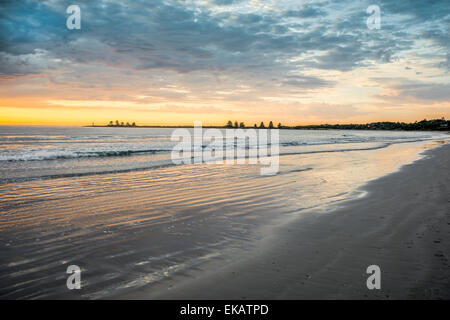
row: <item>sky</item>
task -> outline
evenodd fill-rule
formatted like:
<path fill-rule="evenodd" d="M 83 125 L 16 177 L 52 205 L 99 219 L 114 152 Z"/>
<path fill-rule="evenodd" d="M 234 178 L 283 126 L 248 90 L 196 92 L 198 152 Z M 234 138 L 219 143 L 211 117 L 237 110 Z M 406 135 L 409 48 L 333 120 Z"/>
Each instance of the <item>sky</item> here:
<path fill-rule="evenodd" d="M 0 124 L 72 125 L 105 124 L 112 120 L 135 122 L 139 125 L 192 125 L 194 121 L 202 121 L 204 125 L 224 125 L 228 120 L 244 122 L 249 126 L 262 121 L 294 125 L 329 123 L 363 123 L 381 121 L 397 121 L 412 122 L 416 120 L 450 117 L 450 0 L 351 0 L 328 1 L 226 0 L 174 0 L 156 1 L 132 0 L 0 0 Z M 66 10 L 69 5 L 79 5 L 81 12 L 81 29 L 67 29 L 66 22 L 69 16 Z M 380 7 L 380 29 L 368 28 L 367 19 L 373 14 L 366 11 L 371 4 Z"/>

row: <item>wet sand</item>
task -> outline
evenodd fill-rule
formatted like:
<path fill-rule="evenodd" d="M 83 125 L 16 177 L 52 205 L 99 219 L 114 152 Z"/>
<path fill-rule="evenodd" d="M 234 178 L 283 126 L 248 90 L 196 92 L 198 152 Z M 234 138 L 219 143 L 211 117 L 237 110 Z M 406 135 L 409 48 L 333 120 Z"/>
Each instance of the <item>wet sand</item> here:
<path fill-rule="evenodd" d="M 419 161 L 396 172 L 401 165 L 421 158 L 417 152 L 437 145 L 438 141 L 420 141 L 409 143 L 397 143 L 385 148 L 344 152 L 283 155 L 280 159 L 280 172 L 273 176 L 261 176 L 258 165 L 188 165 L 146 170 L 33 180 L 0 184 L 0 299 L 97 299 L 120 298 L 160 299 L 179 298 L 293 298 L 390 297 L 447 297 L 447 264 L 448 222 L 444 212 L 449 212 L 448 194 L 448 150 L 430 151 L 436 158 Z M 369 264 L 378 264 L 382 271 L 382 291 L 368 291 L 365 286 L 366 269 Z M 67 267 L 76 264 L 82 271 L 81 290 L 69 290 L 66 285 Z M 371 192 L 366 198 L 350 201 L 366 190 Z"/>
<path fill-rule="evenodd" d="M 403 167 L 398 171 L 370 182 L 360 189 L 368 192 L 364 197 L 339 203 L 339 207 L 326 211 L 312 211 L 277 227 L 271 236 L 265 238 L 256 246 L 242 254 L 208 264 L 180 275 L 175 275 L 166 281 L 142 288 L 114 298 L 143 299 L 445 299 L 450 299 L 450 184 L 450 144 L 425 151 L 426 157 Z M 381 268 L 381 290 L 368 290 L 366 286 L 366 267 L 374 264 Z"/>

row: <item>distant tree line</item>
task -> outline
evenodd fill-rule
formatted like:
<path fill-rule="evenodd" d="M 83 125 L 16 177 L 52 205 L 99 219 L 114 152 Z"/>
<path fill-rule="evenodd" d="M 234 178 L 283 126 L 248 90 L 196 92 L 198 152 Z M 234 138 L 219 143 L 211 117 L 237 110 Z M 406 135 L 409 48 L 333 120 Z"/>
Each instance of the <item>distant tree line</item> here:
<path fill-rule="evenodd" d="M 417 121 L 413 123 L 395 122 L 379 122 L 363 124 L 324 124 L 316 125 L 294 126 L 285 126 L 278 122 L 277 128 L 282 129 L 331 129 L 354 130 L 406 130 L 404 131 L 422 130 L 443 131 L 450 130 L 450 121 L 443 118 L 439 119 Z M 236 122 L 228 121 L 225 127 L 228 128 L 250 128 L 245 126 L 244 122 Z M 265 123 L 261 122 L 259 126 L 256 123 L 251 127 L 256 128 L 266 128 Z M 272 129 L 274 128 L 273 122 L 271 120 L 267 128 Z"/>
<path fill-rule="evenodd" d="M 126 122 L 126 124 L 123 122 L 119 122 L 118 120 L 114 121 L 116 122 L 110 121 L 107 126 L 110 127 L 136 127 L 136 123 L 134 122 L 133 121 L 131 125 L 129 122 Z"/>
<path fill-rule="evenodd" d="M 322 130 L 331 129 L 354 130 L 389 130 L 420 131 L 450 131 L 450 121 L 443 118 L 439 119 L 416 121 L 414 123 L 394 122 L 380 122 L 361 124 L 331 124 L 287 126 L 278 123 L 276 128 L 281 129 L 324 129 Z M 272 121 L 270 121 L 267 127 L 263 121 L 258 126 L 256 123 L 252 126 L 246 126 L 244 122 L 233 121 L 228 121 L 224 128 L 239 128 L 274 129 L 275 127 Z M 120 122 L 118 120 L 114 121 L 111 121 L 105 126 L 110 127 L 137 127 L 135 122 L 129 123 Z"/>
<path fill-rule="evenodd" d="M 398 130 L 411 131 L 415 130 L 438 131 L 443 131 L 450 130 L 450 121 L 449 121 L 442 118 L 440 119 L 416 121 L 414 123 L 394 122 L 379 122 L 363 124 L 336 124 L 332 125 L 328 124 L 316 125 L 300 126 L 296 126 L 292 129 L 334 129 L 367 130 Z"/>
<path fill-rule="evenodd" d="M 245 126 L 244 122 L 239 122 L 239 124 L 236 120 L 234 123 L 232 121 L 228 121 L 225 127 L 228 128 L 251 128 L 246 126 Z M 264 122 L 261 122 L 259 126 L 256 123 L 252 126 L 250 127 L 257 128 L 266 128 Z M 267 128 L 271 129 L 275 128 L 273 123 L 271 120 Z M 277 128 L 281 129 L 283 127 L 280 122 L 279 124 L 278 122 Z"/>

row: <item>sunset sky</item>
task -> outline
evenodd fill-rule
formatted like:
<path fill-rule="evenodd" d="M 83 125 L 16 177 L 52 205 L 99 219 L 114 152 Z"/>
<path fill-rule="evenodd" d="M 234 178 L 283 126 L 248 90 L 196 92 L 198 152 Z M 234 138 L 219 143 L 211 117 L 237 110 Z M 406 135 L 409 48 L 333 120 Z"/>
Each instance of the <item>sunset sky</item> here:
<path fill-rule="evenodd" d="M 450 118 L 450 0 L 434 1 L 413 0 L 327 1 L 226 0 L 168 0 L 164 1 L 122 0 L 61 0 L 31 1 L 0 1 L 0 124 L 40 124 L 65 125 L 106 124 L 109 120 L 134 121 L 139 125 L 192 125 L 194 120 L 201 120 L 206 125 L 223 125 L 229 120 L 243 121 L 248 125 L 271 120 L 285 124 L 360 123 L 379 121 L 413 121 L 425 118 Z M 66 7 L 75 3 L 81 7 L 81 30 L 69 30 L 66 26 Z M 365 22 L 370 15 L 365 11 L 372 4 L 381 8 L 381 29 L 369 30 Z"/>

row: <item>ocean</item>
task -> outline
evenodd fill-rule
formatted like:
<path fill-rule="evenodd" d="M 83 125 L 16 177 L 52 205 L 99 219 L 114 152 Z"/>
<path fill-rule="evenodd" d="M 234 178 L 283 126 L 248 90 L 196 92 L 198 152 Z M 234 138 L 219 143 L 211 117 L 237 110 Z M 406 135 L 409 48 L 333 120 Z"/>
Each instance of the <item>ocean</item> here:
<path fill-rule="evenodd" d="M 257 242 L 269 236 L 271 228 L 298 218 L 312 210 L 329 210 L 346 199 L 365 196 L 360 188 L 367 182 L 397 170 L 403 165 L 421 158 L 420 151 L 448 140 L 448 134 L 433 132 L 368 131 L 334 130 L 279 130 L 279 171 L 273 175 L 261 176 L 258 164 L 174 164 L 170 155 L 176 143 L 170 139 L 174 128 L 31 127 L 0 126 L 0 298 L 106 298 L 147 285 L 164 281 L 175 274 L 185 274 L 187 278 L 191 269 L 206 268 L 210 261 L 222 260 L 225 264 L 238 251 L 251 252 Z M 70 291 L 66 286 L 66 269 L 70 264 L 81 267 L 82 289 Z M 236 148 L 235 141 L 224 141 L 225 148 Z"/>

